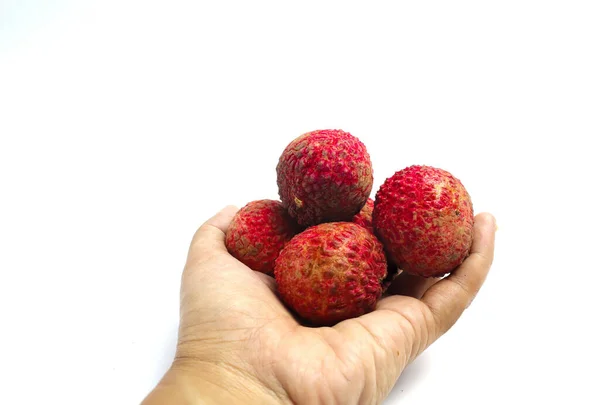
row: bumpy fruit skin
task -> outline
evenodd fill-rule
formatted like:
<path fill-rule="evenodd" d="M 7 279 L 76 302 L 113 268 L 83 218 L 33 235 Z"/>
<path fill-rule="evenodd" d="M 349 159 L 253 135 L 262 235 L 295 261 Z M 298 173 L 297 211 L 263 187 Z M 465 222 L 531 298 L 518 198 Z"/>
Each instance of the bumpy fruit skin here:
<path fill-rule="evenodd" d="M 375 203 L 372 198 L 369 198 L 358 214 L 357 214 L 352 218 L 352 222 L 363 227 L 374 235 L 375 235 L 375 231 L 373 228 L 373 208 Z M 398 267 L 391 260 L 387 260 L 388 266 L 387 274 L 381 283 L 384 294 L 392 282 L 399 274 Z"/>
<path fill-rule="evenodd" d="M 376 234 L 383 243 L 390 258 L 403 270 L 409 273 L 426 277 L 441 276 L 452 271 L 463 262 L 468 254 L 473 238 L 473 227 L 474 219 L 471 198 L 462 183 L 448 172 L 441 169 L 425 166 L 411 166 L 396 173 L 385 181 L 376 194 L 373 216 L 373 223 Z"/>
<path fill-rule="evenodd" d="M 280 298 L 301 317 L 315 325 L 331 325 L 346 319 L 359 316 L 373 310 L 382 293 L 381 281 L 386 275 L 387 266 L 383 247 L 376 237 L 361 226 L 349 222 L 323 223 L 312 227 L 297 235 L 287 244 L 276 261 L 275 276 Z"/>
<path fill-rule="evenodd" d="M 372 233 L 374 233 L 374 229 L 372 223 L 372 214 L 374 206 L 374 200 L 369 197 L 365 204 L 358 214 L 353 217 L 352 222 L 362 226 L 368 230 Z"/>
<path fill-rule="evenodd" d="M 286 243 L 290 241 L 294 235 L 300 231 L 300 227 L 293 220 L 279 201 L 269 200 L 258 200 L 249 203 L 238 211 L 232 221 L 226 233 L 225 242 L 227 249 L 233 256 L 252 269 L 268 274 L 272 274 L 274 269 L 276 259 Z"/>
<path fill-rule="evenodd" d="M 372 223 L 372 214 L 374 206 L 374 199 L 369 198 L 364 206 L 359 213 L 354 216 L 352 222 L 358 224 L 365 228 L 370 232 L 374 234 L 374 229 Z M 382 285 L 384 293 L 391 284 L 395 277 L 400 274 L 399 270 L 396 264 L 392 261 L 387 259 L 388 268 L 386 277 L 382 281 Z"/>
<path fill-rule="evenodd" d="M 286 147 L 279 160 L 277 167 L 277 180 L 280 198 L 291 216 L 301 225 L 308 226 L 324 222 L 349 221 L 364 205 L 371 191 L 373 183 L 372 165 L 365 146 L 359 139 L 341 130 L 318 130 L 299 136 Z"/>

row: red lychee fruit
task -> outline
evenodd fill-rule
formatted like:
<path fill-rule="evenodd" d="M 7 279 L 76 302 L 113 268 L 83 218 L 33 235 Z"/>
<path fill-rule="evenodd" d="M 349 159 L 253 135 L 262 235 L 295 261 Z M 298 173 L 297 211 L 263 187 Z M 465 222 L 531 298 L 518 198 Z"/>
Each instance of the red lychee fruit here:
<path fill-rule="evenodd" d="M 426 277 L 441 276 L 452 271 L 463 262 L 468 254 L 473 238 L 473 209 L 470 196 L 461 182 L 447 171 L 427 166 L 411 166 L 396 173 L 385 181 L 376 194 L 373 216 L 373 224 L 376 234 L 383 243 L 390 258 L 403 270 L 409 273 Z"/>
<path fill-rule="evenodd" d="M 349 133 L 339 130 L 317 130 L 300 136 L 290 143 L 285 149 L 279 160 L 277 167 L 277 182 L 281 199 L 289 213 L 300 225 L 309 226 L 324 222 L 349 221 L 364 205 L 371 191 L 373 182 L 372 165 L 365 146 L 360 140 Z"/>
<path fill-rule="evenodd" d="M 266 199 L 251 202 L 239 210 L 234 217 L 226 233 L 225 242 L 227 248 L 231 255 L 252 269 L 268 274 L 273 273 L 276 258 L 284 247 L 301 229 L 288 214 L 281 202 Z"/>
<path fill-rule="evenodd" d="M 352 222 L 362 226 L 368 230 L 372 233 L 374 232 L 372 221 L 372 214 L 374 206 L 374 200 L 369 197 L 362 209 L 353 217 Z"/>
<path fill-rule="evenodd" d="M 362 226 L 374 234 L 374 229 L 372 223 L 372 214 L 374 206 L 374 202 L 370 197 L 364 206 L 359 213 L 354 216 L 352 222 Z M 384 293 L 396 276 L 400 274 L 399 270 L 396 264 L 388 259 L 387 261 L 388 267 L 387 274 L 382 283 Z"/>
<path fill-rule="evenodd" d="M 334 222 L 314 226 L 295 236 L 286 246 L 276 260 L 275 275 L 278 290 L 282 300 L 301 317 L 315 325 L 331 325 L 346 319 L 359 316 L 373 310 L 382 293 L 381 281 L 386 276 L 387 266 L 383 246 L 374 235 L 359 225 L 348 222 Z"/>

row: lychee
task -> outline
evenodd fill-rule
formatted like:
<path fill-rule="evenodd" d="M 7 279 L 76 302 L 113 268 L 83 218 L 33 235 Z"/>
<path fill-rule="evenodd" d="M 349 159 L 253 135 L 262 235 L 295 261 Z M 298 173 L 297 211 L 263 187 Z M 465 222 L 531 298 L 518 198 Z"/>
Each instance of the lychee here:
<path fill-rule="evenodd" d="M 362 226 L 370 232 L 374 234 L 374 229 L 372 223 L 372 214 L 374 206 L 374 202 L 370 197 L 364 206 L 359 213 L 354 216 L 352 222 Z M 396 264 L 392 261 L 388 259 L 387 261 L 388 267 L 386 276 L 382 282 L 383 291 L 385 292 L 389 286 L 396 276 L 400 274 L 399 270 Z"/>
<path fill-rule="evenodd" d="M 278 290 L 282 300 L 301 317 L 315 325 L 331 325 L 346 319 L 359 316 L 373 310 L 382 293 L 381 281 L 386 276 L 387 266 L 383 246 L 372 233 L 357 224 L 346 222 L 326 223 L 311 227 L 294 237 L 284 248 L 276 261 L 275 276 Z"/>
<path fill-rule="evenodd" d="M 454 270 L 467 256 L 472 243 L 474 218 L 471 198 L 462 183 L 450 173 L 444 170 L 427 166 L 411 166 L 396 173 L 385 181 L 376 194 L 373 216 L 373 224 L 376 234 L 383 243 L 390 258 L 403 270 L 409 273 L 426 277 L 441 276 Z"/>
<path fill-rule="evenodd" d="M 225 242 L 228 251 L 237 259 L 252 269 L 268 274 L 272 274 L 274 269 L 275 261 L 280 252 L 293 236 L 301 230 L 279 201 L 265 199 L 251 202 L 239 210 L 234 217 L 226 233 Z"/>
<path fill-rule="evenodd" d="M 370 194 L 373 183 L 372 165 L 365 146 L 360 140 L 349 133 L 339 130 L 317 130 L 300 136 L 290 143 L 285 149 L 279 160 L 277 167 L 277 182 L 281 200 L 291 216 L 301 225 L 308 226 L 324 222 L 349 221 L 361 210 Z"/>
<path fill-rule="evenodd" d="M 372 221 L 372 214 L 374 206 L 374 200 L 369 197 L 362 209 L 353 217 L 352 222 L 362 226 L 368 230 L 372 233 L 374 232 Z"/>

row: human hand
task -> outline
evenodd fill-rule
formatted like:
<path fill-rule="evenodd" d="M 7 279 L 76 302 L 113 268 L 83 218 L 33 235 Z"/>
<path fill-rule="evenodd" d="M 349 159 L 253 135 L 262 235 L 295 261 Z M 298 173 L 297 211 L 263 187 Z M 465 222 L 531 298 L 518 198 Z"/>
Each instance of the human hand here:
<path fill-rule="evenodd" d="M 142 405 L 167 404 L 378 404 L 386 397 L 404 368 L 453 325 L 472 301 L 485 280 L 493 259 L 495 231 L 495 220 L 491 214 L 480 214 L 475 218 L 474 239 L 470 254 L 461 266 L 445 279 L 424 279 L 415 276 L 399 275 L 389 291 L 400 295 L 390 295 L 379 301 L 376 310 L 357 318 L 345 320 L 332 327 L 311 328 L 302 326 L 277 297 L 275 281 L 272 277 L 253 271 L 230 255 L 224 245 L 224 234 L 236 211 L 234 207 L 227 207 L 200 227 L 193 238 L 182 278 L 179 338 L 175 360 L 163 379 Z"/>

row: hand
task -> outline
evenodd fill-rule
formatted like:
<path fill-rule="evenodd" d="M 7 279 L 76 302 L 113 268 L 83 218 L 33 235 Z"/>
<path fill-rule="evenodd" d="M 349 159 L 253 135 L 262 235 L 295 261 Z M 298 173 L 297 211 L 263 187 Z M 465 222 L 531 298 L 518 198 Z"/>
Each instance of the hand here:
<path fill-rule="evenodd" d="M 229 206 L 200 227 L 192 241 L 182 279 L 181 294 L 181 319 L 176 357 L 172 366 L 158 386 L 145 400 L 143 404 L 278 404 L 283 403 L 306 404 L 378 404 L 386 397 L 404 368 L 453 325 L 472 301 L 485 280 L 493 260 L 495 221 L 491 214 L 480 214 L 475 219 L 474 240 L 470 255 L 458 269 L 443 280 L 400 275 L 389 290 L 403 295 L 391 295 L 380 300 L 374 312 L 341 322 L 332 327 L 311 328 L 302 326 L 278 299 L 274 278 L 253 271 L 228 254 L 224 244 L 224 234 L 236 210 Z"/>

